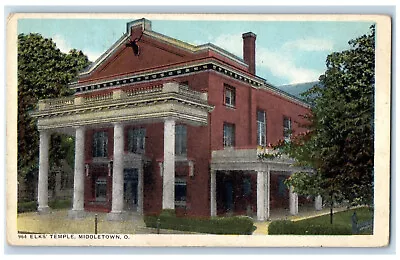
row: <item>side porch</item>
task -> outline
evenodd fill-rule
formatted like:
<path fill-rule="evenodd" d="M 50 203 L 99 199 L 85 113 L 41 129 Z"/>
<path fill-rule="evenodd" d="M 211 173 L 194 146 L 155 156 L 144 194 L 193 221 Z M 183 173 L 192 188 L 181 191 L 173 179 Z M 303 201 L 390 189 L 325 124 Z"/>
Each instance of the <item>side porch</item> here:
<path fill-rule="evenodd" d="M 294 173 L 300 171 L 311 172 L 310 169 L 301 168 L 293 166 L 294 161 L 286 157 L 266 159 L 262 160 L 258 158 L 259 150 L 255 149 L 226 149 L 212 152 L 211 170 L 210 193 L 211 216 L 224 215 L 235 215 L 239 214 L 243 215 L 254 216 L 259 221 L 269 220 L 272 215 L 297 215 L 299 212 L 299 205 L 306 210 L 313 206 L 317 210 L 322 210 L 322 200 L 319 196 L 315 198 L 311 197 L 300 196 L 294 192 L 292 188 L 288 189 L 284 183 L 284 180 Z"/>

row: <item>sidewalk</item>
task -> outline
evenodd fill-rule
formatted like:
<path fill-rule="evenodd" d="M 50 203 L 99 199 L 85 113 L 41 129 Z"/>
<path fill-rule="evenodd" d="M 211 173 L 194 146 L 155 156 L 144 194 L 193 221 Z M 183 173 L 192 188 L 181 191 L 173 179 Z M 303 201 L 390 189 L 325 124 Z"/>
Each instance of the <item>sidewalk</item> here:
<path fill-rule="evenodd" d="M 94 234 L 95 226 L 95 213 L 91 212 L 88 212 L 84 219 L 68 219 L 68 210 L 54 210 L 48 214 L 40 215 L 37 212 L 33 212 L 18 214 L 17 221 L 17 227 L 19 232 L 36 233 L 48 233 L 71 234 L 76 233 L 85 234 Z M 134 234 L 137 232 L 143 232 L 144 224 L 143 219 L 134 213 L 130 214 L 130 219 L 126 221 L 106 221 L 106 213 L 96 213 L 98 216 L 98 225 L 97 227 L 98 233 L 125 234 Z"/>

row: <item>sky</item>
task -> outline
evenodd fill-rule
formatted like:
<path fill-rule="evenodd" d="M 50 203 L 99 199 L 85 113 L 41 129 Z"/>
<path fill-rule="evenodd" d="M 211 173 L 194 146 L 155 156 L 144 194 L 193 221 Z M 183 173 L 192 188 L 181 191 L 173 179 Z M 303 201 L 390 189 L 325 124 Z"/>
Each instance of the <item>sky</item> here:
<path fill-rule="evenodd" d="M 369 27 L 374 23 L 366 21 L 362 22 L 352 21 L 341 22 L 327 21 L 237 21 L 159 20 L 151 19 L 153 31 L 196 45 L 210 42 L 242 58 L 242 33 L 251 31 L 257 35 L 256 44 L 256 71 L 257 75 L 267 80 L 270 84 L 277 86 L 315 81 L 323 74 L 326 68 L 325 63 L 327 55 L 335 51 L 341 51 L 349 48 L 348 41 L 369 32 Z M 66 52 L 73 48 L 81 50 L 88 56 L 89 60 L 94 61 L 126 32 L 126 23 L 143 17 L 132 17 L 132 19 L 21 19 L 18 23 L 18 33 L 39 33 L 47 38 L 52 38 L 61 51 Z"/>

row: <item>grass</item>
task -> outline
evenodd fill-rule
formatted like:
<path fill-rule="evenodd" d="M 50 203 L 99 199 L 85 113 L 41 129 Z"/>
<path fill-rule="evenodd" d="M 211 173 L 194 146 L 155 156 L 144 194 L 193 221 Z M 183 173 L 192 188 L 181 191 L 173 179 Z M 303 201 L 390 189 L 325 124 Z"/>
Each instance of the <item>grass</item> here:
<path fill-rule="evenodd" d="M 351 222 L 351 218 L 355 210 L 358 220 L 358 222 L 368 221 L 372 219 L 373 215 L 373 208 L 363 207 L 362 208 L 358 208 L 344 211 L 335 213 L 333 216 L 333 224 L 336 225 L 346 226 L 350 228 L 351 228 L 352 224 Z M 329 214 L 321 216 L 297 221 L 295 223 L 308 224 L 321 225 L 330 224 L 330 214 Z"/>
<path fill-rule="evenodd" d="M 333 224 L 330 224 L 330 214 L 296 221 L 273 221 L 269 226 L 268 234 L 282 234 L 311 235 L 352 235 L 352 216 L 355 211 L 357 215 L 358 223 L 366 221 L 370 221 L 373 217 L 373 208 L 363 207 L 362 208 L 358 208 L 335 213 L 333 216 Z M 361 231 L 361 234 L 369 235 L 373 233 L 372 228 Z"/>

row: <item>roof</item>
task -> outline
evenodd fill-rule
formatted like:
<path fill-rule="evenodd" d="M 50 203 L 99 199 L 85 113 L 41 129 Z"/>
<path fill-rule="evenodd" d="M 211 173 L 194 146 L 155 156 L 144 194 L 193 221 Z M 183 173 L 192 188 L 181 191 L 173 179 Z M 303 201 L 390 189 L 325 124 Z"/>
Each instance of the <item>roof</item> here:
<path fill-rule="evenodd" d="M 93 63 L 79 74 L 79 77 L 84 77 L 89 75 L 119 48 L 123 44 L 131 37 L 131 28 L 133 27 L 142 26 L 143 34 L 150 37 L 193 53 L 207 51 L 211 50 L 225 57 L 242 66 L 248 67 L 248 66 L 243 59 L 229 52 L 222 48 L 210 43 L 199 45 L 193 45 L 183 41 L 152 31 L 151 25 L 151 21 L 144 18 L 136 20 L 127 23 L 126 32 L 105 52 Z M 262 87 L 278 95 L 283 96 L 304 106 L 309 107 L 309 104 L 297 96 L 290 94 L 268 83 L 265 79 L 255 75 L 251 75 L 254 81 L 261 82 Z M 244 35 L 256 37 L 252 32 L 248 32 Z M 72 86 L 78 83 L 73 81 L 70 85 Z"/>

